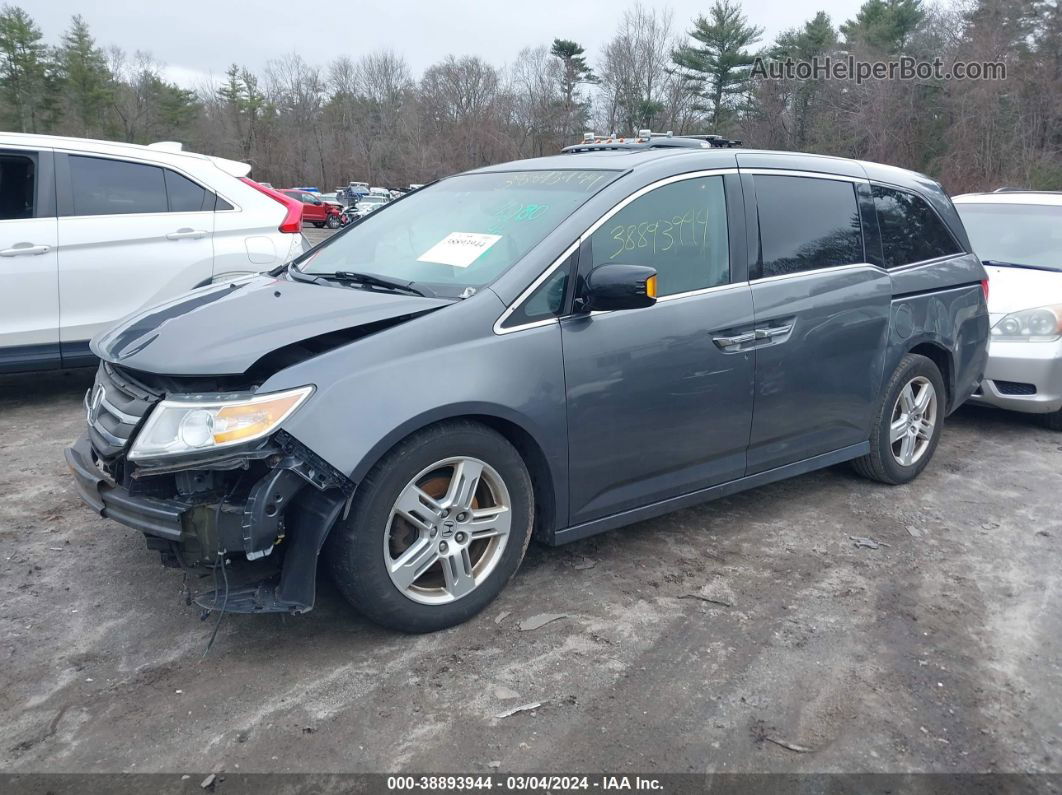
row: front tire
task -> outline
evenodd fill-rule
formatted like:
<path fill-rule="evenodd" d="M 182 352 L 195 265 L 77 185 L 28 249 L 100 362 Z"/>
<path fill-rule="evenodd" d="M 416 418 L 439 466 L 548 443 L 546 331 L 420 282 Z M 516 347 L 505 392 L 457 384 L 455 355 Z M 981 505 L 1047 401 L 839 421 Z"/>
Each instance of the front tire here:
<path fill-rule="evenodd" d="M 852 462 L 855 471 L 866 478 L 893 485 L 910 482 L 927 466 L 939 441 L 944 419 L 946 391 L 940 371 L 932 360 L 918 354 L 905 354 L 883 391 L 870 439 L 870 453 Z"/>
<path fill-rule="evenodd" d="M 338 228 L 342 224 L 338 215 L 330 215 L 327 220 L 327 227 L 330 229 L 334 229 Z"/>
<path fill-rule="evenodd" d="M 384 456 L 358 486 L 348 519 L 338 521 L 329 539 L 329 556 L 333 578 L 344 597 L 366 617 L 384 626 L 410 633 L 434 632 L 464 622 L 490 604 L 518 569 L 531 536 L 534 499 L 530 476 L 518 452 L 503 436 L 483 425 L 469 421 L 453 421 L 430 427 L 404 440 Z"/>
<path fill-rule="evenodd" d="M 1049 429 L 1055 431 L 1062 431 L 1062 409 L 1048 414 L 1043 415 L 1043 424 Z"/>

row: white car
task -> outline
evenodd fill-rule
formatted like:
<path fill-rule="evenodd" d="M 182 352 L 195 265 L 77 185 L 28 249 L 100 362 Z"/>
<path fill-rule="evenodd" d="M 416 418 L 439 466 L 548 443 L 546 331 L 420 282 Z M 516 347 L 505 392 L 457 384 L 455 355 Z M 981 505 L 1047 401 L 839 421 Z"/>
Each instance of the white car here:
<path fill-rule="evenodd" d="M 376 210 L 388 203 L 389 198 L 377 195 L 369 195 L 361 198 L 353 207 L 353 215 L 358 218 L 363 217 Z"/>
<path fill-rule="evenodd" d="M 992 332 L 985 378 L 970 402 L 1043 415 L 1048 427 L 1062 431 L 1062 192 L 1002 191 L 957 196 L 953 200 L 976 251 L 990 277 L 989 307 Z"/>
<path fill-rule="evenodd" d="M 126 315 L 213 282 L 271 269 L 302 253 L 308 247 L 301 233 L 301 205 L 248 179 L 250 165 L 182 151 L 179 143 L 167 142 L 145 146 L 52 136 L 0 133 L 0 365 L 0 373 L 93 364 L 88 341 Z"/>

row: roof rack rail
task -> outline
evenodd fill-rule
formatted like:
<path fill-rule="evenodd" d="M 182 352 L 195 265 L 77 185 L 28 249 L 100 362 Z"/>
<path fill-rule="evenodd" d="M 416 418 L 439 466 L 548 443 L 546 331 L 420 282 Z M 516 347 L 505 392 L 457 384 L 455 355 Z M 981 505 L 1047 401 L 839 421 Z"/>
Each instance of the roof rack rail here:
<path fill-rule="evenodd" d="M 722 136 L 710 134 L 677 136 L 670 130 L 665 133 L 654 132 L 649 129 L 640 129 L 635 136 L 619 136 L 614 132 L 606 136 L 600 136 L 591 131 L 585 132 L 581 142 L 561 148 L 562 153 L 574 153 L 608 150 L 633 150 L 675 148 L 703 149 L 712 148 L 732 148 L 741 147 L 742 141 L 727 139 Z"/>
<path fill-rule="evenodd" d="M 1052 190 L 1043 190 L 1015 187 L 1001 187 L 990 192 L 995 193 L 1026 193 L 1049 194 L 1060 194 L 1062 191 Z"/>

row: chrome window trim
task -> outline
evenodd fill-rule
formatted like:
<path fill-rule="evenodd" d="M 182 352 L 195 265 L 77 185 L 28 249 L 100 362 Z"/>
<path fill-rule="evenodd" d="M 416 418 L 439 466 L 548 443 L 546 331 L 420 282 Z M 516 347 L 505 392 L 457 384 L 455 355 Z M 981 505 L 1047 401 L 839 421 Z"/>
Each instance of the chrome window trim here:
<path fill-rule="evenodd" d="M 971 256 L 969 252 L 959 252 L 952 254 L 946 255 L 885 269 L 889 273 L 894 273 L 903 272 L 926 266 L 938 264 L 957 258 Z"/>
<path fill-rule="evenodd" d="M 782 274 L 750 280 L 751 285 L 792 279 L 797 278 L 857 269 L 872 269 L 887 275 L 889 271 L 873 263 L 862 262 L 849 264 L 804 270 L 786 274 Z"/>
<path fill-rule="evenodd" d="M 861 184 L 870 184 L 870 180 L 865 177 L 854 177 L 846 175 L 790 169 L 768 168 L 743 168 L 739 168 L 741 174 L 798 177 L 818 179 L 823 179 Z"/>
<path fill-rule="evenodd" d="M 607 221 L 633 201 L 658 188 L 681 181 L 705 177 L 740 173 L 738 168 L 730 167 L 704 170 L 668 176 L 639 189 L 612 207 L 588 228 L 509 305 L 493 325 L 493 331 L 497 336 L 531 328 L 541 327 L 559 322 L 559 317 L 548 318 L 503 329 L 503 324 L 535 290 L 544 281 L 571 256 L 580 245 Z M 657 302 L 688 296 L 723 287 L 738 286 L 744 283 L 721 285 L 661 297 Z"/>

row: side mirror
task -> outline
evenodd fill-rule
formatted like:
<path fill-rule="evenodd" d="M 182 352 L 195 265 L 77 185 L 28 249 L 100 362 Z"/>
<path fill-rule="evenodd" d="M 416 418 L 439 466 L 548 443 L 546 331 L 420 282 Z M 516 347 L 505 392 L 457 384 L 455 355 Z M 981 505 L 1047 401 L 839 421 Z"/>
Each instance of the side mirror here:
<path fill-rule="evenodd" d="M 641 308 L 653 305 L 657 297 L 657 273 L 654 268 L 642 266 L 611 263 L 602 265 L 592 270 L 586 280 L 584 292 L 584 308 L 593 311 L 609 311 Z"/>

